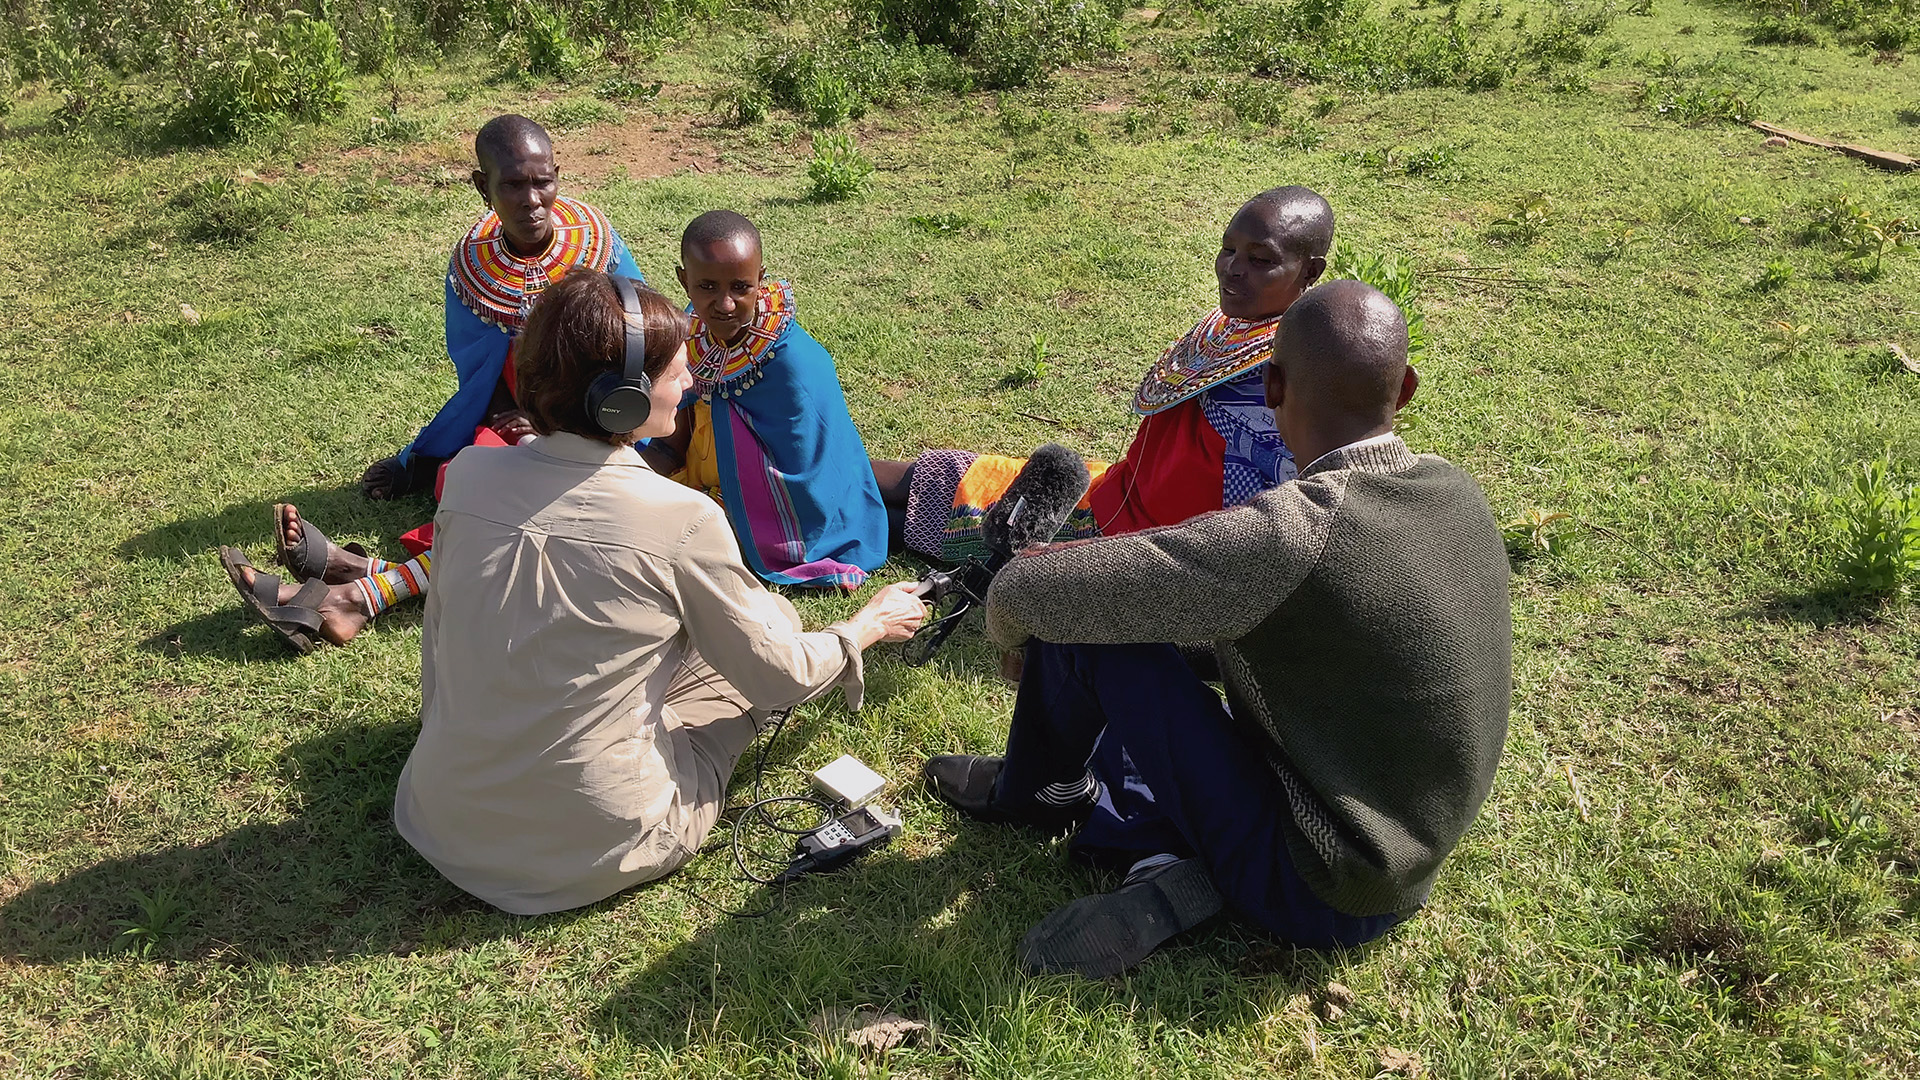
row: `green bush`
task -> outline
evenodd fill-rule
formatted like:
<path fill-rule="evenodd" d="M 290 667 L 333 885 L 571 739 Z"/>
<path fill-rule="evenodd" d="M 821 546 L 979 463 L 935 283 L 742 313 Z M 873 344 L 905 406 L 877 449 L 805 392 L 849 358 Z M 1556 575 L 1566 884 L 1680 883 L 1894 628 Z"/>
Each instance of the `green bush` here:
<path fill-rule="evenodd" d="M 1860 592 L 1878 596 L 1890 595 L 1920 580 L 1920 493 L 1914 486 L 1900 484 L 1894 479 L 1889 462 L 1884 459 L 1864 464 L 1846 491 L 1827 500 L 1827 505 L 1838 517 L 1842 539 L 1840 570 L 1848 586 Z"/>
<path fill-rule="evenodd" d="M 1813 22 L 1796 15 L 1786 15 L 1781 17 L 1768 16 L 1757 21 L 1748 31 L 1746 37 L 1749 43 L 1772 45 L 1817 45 L 1819 38 Z"/>
<path fill-rule="evenodd" d="M 1746 123 L 1756 116 L 1755 97 L 1751 84 L 1737 83 L 1729 79 L 1655 78 L 1643 85 L 1639 98 L 1658 115 L 1687 124 L 1714 122 Z"/>
<path fill-rule="evenodd" d="M 724 92 L 716 104 L 735 115 L 736 122 L 751 123 L 764 116 L 767 105 L 776 105 L 807 117 L 819 126 L 830 126 L 863 116 L 871 104 L 894 105 L 926 90 L 963 91 L 972 87 L 971 77 L 952 55 L 937 47 L 892 43 L 871 32 L 807 39 L 773 38 L 747 59 L 742 72 L 745 88 Z"/>
<path fill-rule="evenodd" d="M 192 241 L 237 244 L 254 242 L 268 232 L 283 228 L 293 220 L 293 210 L 286 198 L 271 185 L 252 179 L 237 181 L 229 176 L 207 179 L 187 185 L 171 201 L 182 213 L 182 235 Z"/>
<path fill-rule="evenodd" d="M 854 197 L 864 191 L 873 168 L 872 163 L 860 153 L 851 135 L 845 133 L 815 134 L 813 141 L 813 153 L 808 165 L 808 179 L 807 200 L 819 202 L 840 201 Z"/>
<path fill-rule="evenodd" d="M 569 79 L 580 73 L 587 64 L 587 51 L 573 39 L 565 18 L 559 10 L 541 5 L 530 5 L 522 9 L 525 13 L 520 30 L 525 42 L 526 71 L 532 74 Z"/>
<path fill-rule="evenodd" d="M 338 37 L 329 24 L 294 11 L 278 23 L 262 15 L 238 32 L 217 26 L 204 28 L 204 39 L 179 57 L 178 71 L 186 98 L 174 121 L 185 133 L 215 140 L 233 137 L 276 115 L 316 120 L 345 109 L 347 72 Z"/>
<path fill-rule="evenodd" d="M 1455 4 L 1431 20 L 1404 9 L 1382 18 L 1371 0 L 1257 0 L 1224 8 L 1202 50 L 1216 62 L 1253 74 L 1390 91 L 1413 87 L 1454 87 L 1473 90 L 1495 89 L 1516 74 L 1523 62 L 1534 61 L 1544 70 L 1588 57 L 1591 40 L 1612 25 L 1612 7 L 1563 5 L 1529 33 L 1521 18 L 1502 26 L 1500 9 L 1464 20 Z"/>

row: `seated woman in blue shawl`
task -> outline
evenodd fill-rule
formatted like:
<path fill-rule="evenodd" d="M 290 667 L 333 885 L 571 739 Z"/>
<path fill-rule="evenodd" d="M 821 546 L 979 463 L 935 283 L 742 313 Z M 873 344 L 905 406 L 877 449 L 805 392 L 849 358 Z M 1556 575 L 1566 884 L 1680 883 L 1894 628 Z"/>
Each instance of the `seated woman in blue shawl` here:
<path fill-rule="evenodd" d="M 851 419 L 831 356 L 795 319 L 791 285 L 765 281 L 760 233 L 746 217 L 730 211 L 711 211 L 696 218 L 683 233 L 679 274 L 694 316 L 689 355 L 695 386 L 674 435 L 643 451 L 655 468 L 715 496 L 726 509 L 748 565 L 769 583 L 857 589 L 887 558 L 887 516 L 859 433 Z"/>
<path fill-rule="evenodd" d="M 672 438 L 654 440 L 641 453 L 655 470 L 713 495 L 725 508 L 747 565 L 770 583 L 855 590 L 887 559 L 887 517 L 863 442 L 850 416 L 830 354 L 794 320 L 792 290 L 786 282 L 764 282 L 759 231 L 743 216 L 718 210 L 695 219 L 683 237 L 681 278 L 695 316 L 688 353 L 695 384 Z M 338 547 L 288 504 L 275 508 L 278 557 L 304 585 L 285 583 L 222 551 L 232 582 L 254 612 L 300 650 L 352 640 L 373 616 L 428 589 L 431 573 L 431 524 L 401 538 L 414 559 L 390 564 L 357 547 Z M 448 456 L 478 439 L 518 442 L 518 411 L 482 416 L 479 396 L 463 404 L 471 379 L 497 379 L 510 348 L 504 322 L 489 331 L 499 342 L 486 367 L 462 367 L 462 388 L 407 451 L 417 459 L 440 452 Z M 449 344 L 454 338 L 456 270 L 450 277 Z M 609 229 L 605 234 L 627 267 L 632 260 Z"/>
<path fill-rule="evenodd" d="M 471 178 L 489 209 L 454 248 L 446 279 L 445 318 L 447 351 L 458 375 L 458 389 L 414 440 L 397 455 L 372 464 L 362 477 L 362 490 L 369 498 L 388 499 L 434 487 L 439 466 L 487 429 L 511 443 L 533 431 L 511 398 L 509 353 L 535 299 L 549 285 L 577 266 L 642 280 L 641 273 L 620 237 L 595 207 L 557 194 L 558 171 L 550 138 L 542 126 L 520 115 L 497 116 L 480 129 L 475 142 L 477 165 Z"/>

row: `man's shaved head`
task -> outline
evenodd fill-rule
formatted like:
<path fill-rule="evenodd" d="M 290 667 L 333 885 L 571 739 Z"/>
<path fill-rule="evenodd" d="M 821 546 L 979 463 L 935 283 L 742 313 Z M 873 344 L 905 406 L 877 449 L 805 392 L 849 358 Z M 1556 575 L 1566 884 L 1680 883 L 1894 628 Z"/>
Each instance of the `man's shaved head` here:
<path fill-rule="evenodd" d="M 1326 199 L 1310 189 L 1302 186 L 1284 186 L 1267 190 L 1250 199 L 1236 215 L 1236 220 L 1248 215 L 1258 221 L 1278 245 L 1303 257 L 1325 257 L 1331 248 L 1334 232 L 1334 212 Z"/>
<path fill-rule="evenodd" d="M 1374 287 L 1355 280 L 1337 280 L 1312 288 L 1289 308 L 1281 320 L 1275 336 L 1273 363 L 1280 366 L 1288 396 L 1298 395 L 1302 407 L 1327 418 L 1338 417 L 1357 423 L 1388 423 L 1404 400 L 1401 396 L 1408 369 L 1409 333 L 1404 315 L 1395 303 Z"/>
<path fill-rule="evenodd" d="M 682 259 L 706 259 L 717 253 L 727 250 L 758 256 L 761 250 L 761 237 L 758 229 L 749 219 L 739 213 L 727 210 L 714 210 L 702 214 L 691 221 L 684 231 L 681 243 Z"/>
<path fill-rule="evenodd" d="M 488 173 L 493 172 L 498 164 L 523 150 L 528 150 L 550 158 L 552 154 L 552 142 L 546 130 L 537 122 L 518 114 L 503 114 L 492 119 L 482 126 L 475 139 L 475 151 L 478 167 Z"/>

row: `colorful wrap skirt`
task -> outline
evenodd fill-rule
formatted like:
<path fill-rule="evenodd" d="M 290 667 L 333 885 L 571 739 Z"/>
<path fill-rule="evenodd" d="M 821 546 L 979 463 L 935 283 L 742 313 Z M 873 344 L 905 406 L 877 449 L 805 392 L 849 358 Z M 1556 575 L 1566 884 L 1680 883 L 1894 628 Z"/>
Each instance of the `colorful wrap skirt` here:
<path fill-rule="evenodd" d="M 989 554 L 980 529 L 986 512 L 997 502 L 1026 463 L 1026 459 L 956 450 L 940 449 L 926 451 L 916 460 L 910 483 L 903 537 L 909 550 L 952 564 Z M 1092 538 L 1100 534 L 1089 501 L 1109 466 L 1106 462 L 1087 462 L 1093 483 L 1056 536 L 1056 541 Z"/>

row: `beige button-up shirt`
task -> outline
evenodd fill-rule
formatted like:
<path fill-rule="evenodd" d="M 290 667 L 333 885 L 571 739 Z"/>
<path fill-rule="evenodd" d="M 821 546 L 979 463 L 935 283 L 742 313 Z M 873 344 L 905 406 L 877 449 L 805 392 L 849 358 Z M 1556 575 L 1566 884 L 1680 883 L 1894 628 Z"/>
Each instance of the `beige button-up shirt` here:
<path fill-rule="evenodd" d="M 635 451 L 560 432 L 519 447 L 468 447 L 449 465 L 435 527 L 436 550 L 422 640 L 422 728 L 398 784 L 393 818 L 401 835 L 455 885 L 516 914 L 556 911 L 589 903 L 678 866 L 686 806 L 679 799 L 671 731 L 680 721 L 663 703 L 664 691 L 683 665 L 703 659 L 754 706 L 770 710 L 797 704 L 838 685 L 857 709 L 863 688 L 860 648 L 845 632 L 798 632 L 784 606 L 744 566 L 733 531 L 715 502 L 650 470 Z"/>

